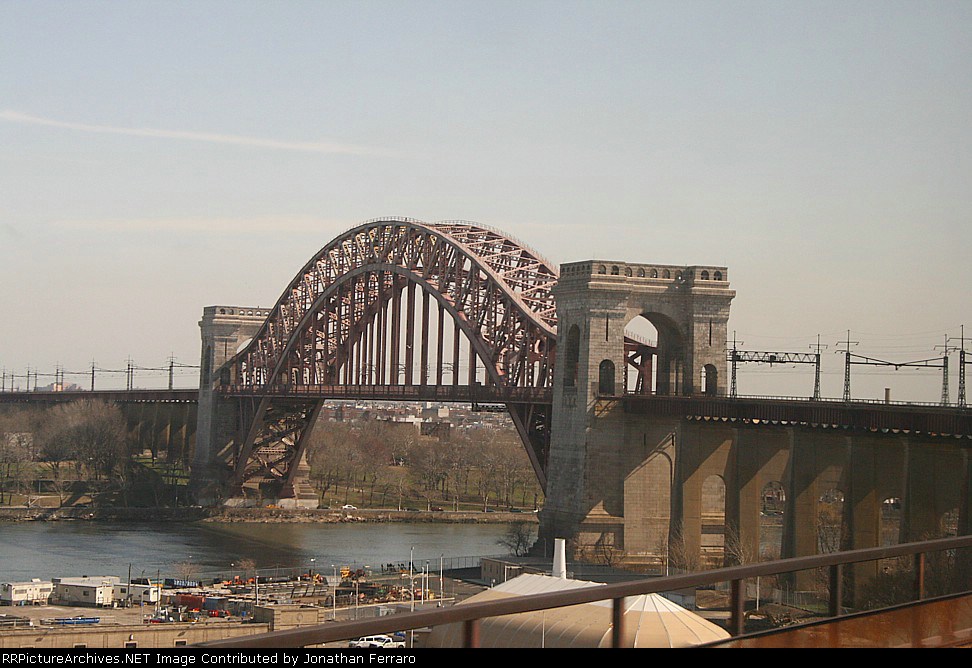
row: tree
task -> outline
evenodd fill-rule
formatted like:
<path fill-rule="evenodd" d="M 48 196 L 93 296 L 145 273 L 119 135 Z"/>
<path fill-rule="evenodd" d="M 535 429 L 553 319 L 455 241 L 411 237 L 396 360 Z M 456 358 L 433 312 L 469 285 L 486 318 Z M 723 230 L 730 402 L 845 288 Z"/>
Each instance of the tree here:
<path fill-rule="evenodd" d="M 517 433 L 512 431 L 497 431 L 492 435 L 491 446 L 495 452 L 495 462 L 497 473 L 498 490 L 502 496 L 504 505 L 511 508 L 514 504 L 515 493 L 518 489 L 532 473 Z"/>
<path fill-rule="evenodd" d="M 515 522 L 510 525 L 507 531 L 501 538 L 497 539 L 497 543 L 507 549 L 512 556 L 521 557 L 527 555 L 536 538 L 534 527 L 526 522 Z"/>
<path fill-rule="evenodd" d="M 448 487 L 453 499 L 454 510 L 458 511 L 460 499 L 467 489 L 472 463 L 472 454 L 469 439 L 463 435 L 449 441 L 450 446 L 447 458 L 447 465 Z"/>
<path fill-rule="evenodd" d="M 680 572 L 696 572 L 702 570 L 702 562 L 700 550 L 691 548 L 685 539 L 681 525 L 674 522 L 670 529 L 667 544 L 660 546 L 663 554 L 667 551 L 668 563 L 671 569 Z"/>
<path fill-rule="evenodd" d="M 319 421 L 312 432 L 307 445 L 306 457 L 311 469 L 311 476 L 317 483 L 322 502 L 332 488 L 337 486 L 338 482 L 353 472 L 353 464 L 356 459 L 354 451 L 358 436 L 347 423 Z"/>
<path fill-rule="evenodd" d="M 79 472 L 86 468 L 96 479 L 111 478 L 114 473 L 119 472 L 124 476 L 124 469 L 130 460 L 126 424 L 119 407 L 114 404 L 87 399 L 70 403 L 56 408 L 52 418 L 59 426 L 54 428 L 65 431 L 56 438 L 67 439 L 72 445 L 73 452 Z"/>
<path fill-rule="evenodd" d="M 28 419 L 24 411 L 13 411 L 0 414 L 0 504 L 10 502 L 10 495 L 15 488 L 21 487 L 29 466 L 31 449 L 33 444 L 33 437 Z"/>
<path fill-rule="evenodd" d="M 613 535 L 602 532 L 594 545 L 593 550 L 595 561 L 609 567 L 614 567 L 621 563 L 625 556 L 625 551 L 615 545 Z"/>
<path fill-rule="evenodd" d="M 418 443 L 414 446 L 410 460 L 411 464 L 410 468 L 418 480 L 423 496 L 426 500 L 428 508 L 431 509 L 433 499 L 439 494 L 447 476 L 450 454 L 450 446 L 436 439 L 428 438 L 420 438 Z"/>
<path fill-rule="evenodd" d="M 76 459 L 76 452 L 71 434 L 71 430 L 65 423 L 63 418 L 64 406 L 62 405 L 54 408 L 45 426 L 40 433 L 40 458 L 44 465 L 49 471 L 59 498 L 59 505 L 63 504 L 66 487 L 64 472 L 67 462 Z"/>

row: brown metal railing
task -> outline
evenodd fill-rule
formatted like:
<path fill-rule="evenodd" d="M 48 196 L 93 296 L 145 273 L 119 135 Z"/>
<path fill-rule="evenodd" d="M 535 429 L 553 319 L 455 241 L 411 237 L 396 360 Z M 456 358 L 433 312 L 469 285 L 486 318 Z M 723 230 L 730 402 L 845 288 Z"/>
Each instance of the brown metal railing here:
<path fill-rule="evenodd" d="M 552 389 L 540 387 L 502 387 L 486 385 L 285 385 L 250 386 L 246 385 L 228 385 L 219 387 L 215 391 L 226 396 L 266 396 L 304 398 L 394 400 L 403 401 L 435 401 L 469 403 L 552 403 Z"/>
<path fill-rule="evenodd" d="M 700 419 L 721 419 L 741 421 L 855 428 L 873 431 L 901 431 L 940 435 L 972 437 L 972 408 L 939 405 L 889 404 L 863 401 L 843 402 L 836 401 L 780 398 L 724 397 L 625 394 L 611 399 L 623 400 L 626 411 L 634 413 L 696 417 Z"/>
<path fill-rule="evenodd" d="M 730 583 L 731 594 L 729 631 L 735 636 L 742 635 L 745 609 L 745 583 L 748 579 L 828 567 L 830 575 L 829 612 L 834 618 L 841 614 L 843 568 L 851 564 L 910 556 L 915 559 L 914 597 L 917 602 L 925 596 L 925 558 L 927 554 L 972 547 L 972 535 L 876 548 L 872 548 L 795 558 L 664 577 L 481 602 L 471 602 L 430 611 L 409 612 L 367 620 L 331 623 L 203 643 L 198 646 L 217 648 L 280 648 L 316 645 L 369 635 L 410 630 L 438 625 L 461 623 L 464 629 L 464 644 L 468 647 L 478 647 L 480 620 L 491 617 L 551 609 L 608 600 L 612 600 L 612 642 L 619 647 L 623 633 L 621 625 L 625 598 L 633 596 Z"/>

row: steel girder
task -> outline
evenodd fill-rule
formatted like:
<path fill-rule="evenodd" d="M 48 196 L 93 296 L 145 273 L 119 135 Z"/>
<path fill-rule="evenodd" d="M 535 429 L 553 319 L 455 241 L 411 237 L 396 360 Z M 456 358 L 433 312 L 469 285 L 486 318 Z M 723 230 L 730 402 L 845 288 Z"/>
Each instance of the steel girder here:
<path fill-rule="evenodd" d="M 261 477 L 291 482 L 303 452 L 303 441 L 321 405 L 321 399 L 296 399 L 294 390 L 339 384 L 363 386 L 406 385 L 442 385 L 447 371 L 453 384 L 459 384 L 459 333 L 467 340 L 467 384 L 478 384 L 477 359 L 485 369 L 484 383 L 494 388 L 549 388 L 552 382 L 556 343 L 556 305 L 551 291 L 558 279 L 558 270 L 536 253 L 498 231 L 463 221 L 427 223 L 411 219 L 375 219 L 343 233 L 318 252 L 290 282 L 254 339 L 229 362 L 231 385 L 221 388 L 228 393 L 243 390 L 261 399 L 249 410 L 242 412 L 236 451 L 235 484 Z M 544 487 L 549 435 L 550 406 L 546 403 L 511 402 L 506 403 L 539 479 Z M 445 313 L 455 323 L 450 362 L 445 364 Z M 429 319 L 433 299 L 438 309 L 435 332 Z"/>

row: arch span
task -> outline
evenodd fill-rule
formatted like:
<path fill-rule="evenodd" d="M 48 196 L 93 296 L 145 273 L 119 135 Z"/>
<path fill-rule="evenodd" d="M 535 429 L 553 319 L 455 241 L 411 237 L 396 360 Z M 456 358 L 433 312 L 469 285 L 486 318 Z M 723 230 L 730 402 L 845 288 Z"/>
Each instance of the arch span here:
<path fill-rule="evenodd" d="M 234 454 L 235 486 L 260 476 L 292 486 L 307 433 L 324 399 L 333 396 L 388 397 L 388 387 L 410 388 L 418 400 L 429 394 L 423 388 L 442 388 L 447 375 L 453 387 L 465 390 L 451 396 L 468 400 L 505 404 L 523 440 L 541 484 L 545 486 L 550 397 L 556 344 L 556 306 L 552 292 L 560 273 L 537 253 L 499 231 L 465 221 L 429 223 L 407 218 L 385 218 L 368 221 L 338 236 L 312 257 L 290 282 L 249 344 L 227 362 L 218 392 L 253 396 L 242 418 Z"/>

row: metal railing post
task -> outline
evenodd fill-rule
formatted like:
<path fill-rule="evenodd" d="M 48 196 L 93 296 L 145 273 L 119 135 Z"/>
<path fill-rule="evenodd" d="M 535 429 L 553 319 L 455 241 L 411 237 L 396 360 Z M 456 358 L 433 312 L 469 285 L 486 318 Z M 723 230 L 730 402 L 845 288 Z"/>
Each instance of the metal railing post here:
<path fill-rule="evenodd" d="M 923 551 L 914 555 L 914 588 L 915 600 L 920 601 L 925 597 L 925 582 L 926 556 Z"/>
<path fill-rule="evenodd" d="M 612 613 L 612 648 L 618 648 L 622 646 L 622 642 L 624 630 L 623 619 L 624 611 L 625 597 L 613 598 Z"/>
<path fill-rule="evenodd" d="M 733 635 L 742 635 L 744 631 L 745 597 L 744 586 L 746 585 L 744 580 L 735 579 L 731 581 L 731 598 L 730 605 L 731 607 L 730 628 Z"/>
<path fill-rule="evenodd" d="M 480 645 L 480 619 L 474 619 L 472 620 L 468 620 L 463 623 L 463 646 L 467 648 L 478 648 Z"/>
<path fill-rule="evenodd" d="M 829 605 L 828 615 L 832 617 L 839 617 L 842 613 L 843 587 L 843 564 L 835 564 L 830 567 Z"/>

